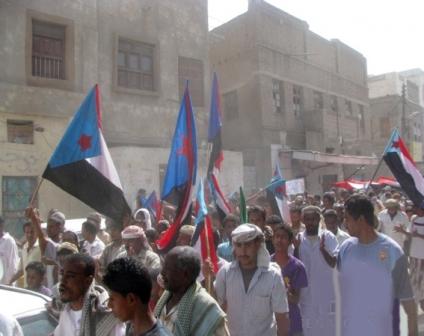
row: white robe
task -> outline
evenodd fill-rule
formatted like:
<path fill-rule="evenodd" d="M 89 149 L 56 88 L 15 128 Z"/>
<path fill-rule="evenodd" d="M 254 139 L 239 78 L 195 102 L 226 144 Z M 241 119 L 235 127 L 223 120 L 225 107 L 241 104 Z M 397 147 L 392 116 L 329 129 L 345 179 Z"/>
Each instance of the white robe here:
<path fill-rule="evenodd" d="M 14 275 L 16 273 L 19 261 L 18 249 L 15 240 L 8 233 L 4 233 L 0 240 L 0 284 L 8 284 Z"/>

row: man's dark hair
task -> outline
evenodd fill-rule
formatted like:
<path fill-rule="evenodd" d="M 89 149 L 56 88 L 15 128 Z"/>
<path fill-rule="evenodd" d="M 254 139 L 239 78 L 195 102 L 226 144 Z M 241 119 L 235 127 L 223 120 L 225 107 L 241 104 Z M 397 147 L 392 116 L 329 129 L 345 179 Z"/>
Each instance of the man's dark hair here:
<path fill-rule="evenodd" d="M 157 240 L 159 236 L 159 234 L 157 230 L 153 228 L 152 228 L 145 230 L 146 239 L 147 237 L 148 242 L 153 242 Z"/>
<path fill-rule="evenodd" d="M 75 232 L 68 230 L 64 232 L 63 231 L 63 235 L 68 234 L 66 235 L 71 235 L 75 245 L 78 246 L 79 243 L 78 236 Z"/>
<path fill-rule="evenodd" d="M 169 251 L 176 255 L 175 267 L 185 272 L 191 276 L 191 282 L 195 281 L 200 273 L 201 267 L 201 262 L 199 254 L 195 249 L 189 246 L 178 246 Z"/>
<path fill-rule="evenodd" d="M 274 229 L 274 233 L 278 231 L 279 230 L 281 230 L 287 233 L 288 238 L 290 242 L 292 241 L 294 237 L 294 233 L 292 227 L 287 224 L 278 224 Z"/>
<path fill-rule="evenodd" d="M 103 284 L 111 290 L 120 294 L 124 297 L 129 294 L 132 293 L 138 297 L 143 304 L 147 305 L 149 302 L 151 294 L 152 284 L 151 276 L 146 268 L 139 262 L 132 258 L 127 257 L 115 259 L 107 267 L 106 272 L 103 278 Z"/>
<path fill-rule="evenodd" d="M 345 203 L 345 208 L 346 212 L 356 220 L 362 215 L 367 223 L 374 228 L 374 207 L 372 203 L 366 196 L 358 194 L 354 194 L 347 199 Z"/>
<path fill-rule="evenodd" d="M 263 219 L 265 222 L 266 217 L 266 213 L 265 209 L 261 206 L 257 205 L 253 205 L 248 208 L 248 218 L 251 214 L 255 213 L 259 214 Z"/>
<path fill-rule="evenodd" d="M 240 223 L 240 218 L 237 216 L 233 214 L 229 214 L 224 218 L 223 223 L 223 227 L 225 227 L 226 223 L 229 222 L 233 222 L 238 226 Z"/>
<path fill-rule="evenodd" d="M 326 199 L 330 202 L 334 204 L 335 202 L 335 198 L 332 192 L 326 192 L 324 193 L 322 198 L 325 199 Z"/>
<path fill-rule="evenodd" d="M 268 216 L 265 223 L 269 225 L 273 225 L 282 224 L 283 222 L 280 216 L 276 215 L 271 215 L 269 216 Z"/>
<path fill-rule="evenodd" d="M 33 270 L 43 277 L 44 276 L 46 271 L 45 267 L 43 263 L 38 261 L 33 261 L 29 263 L 28 263 L 26 267 L 25 266 L 25 271 Z"/>
<path fill-rule="evenodd" d="M 290 212 L 292 212 L 296 213 L 301 214 L 302 210 L 302 207 L 298 206 L 293 206 L 291 207 L 290 208 Z"/>
<path fill-rule="evenodd" d="M 79 253 L 75 253 L 77 254 L 72 254 L 65 257 L 64 263 L 70 263 L 77 264 L 79 263 L 84 264 L 84 275 L 87 276 L 94 276 L 95 272 L 95 262 L 93 258 L 91 256 Z"/>
<path fill-rule="evenodd" d="M 93 235 L 96 235 L 98 233 L 98 229 L 96 225 L 93 222 L 89 221 L 85 221 L 84 223 L 83 221 L 82 228 L 84 229 L 88 232 Z"/>
<path fill-rule="evenodd" d="M 23 231 L 25 231 L 25 228 L 29 226 L 32 226 L 32 223 L 30 221 L 26 221 L 23 225 Z"/>

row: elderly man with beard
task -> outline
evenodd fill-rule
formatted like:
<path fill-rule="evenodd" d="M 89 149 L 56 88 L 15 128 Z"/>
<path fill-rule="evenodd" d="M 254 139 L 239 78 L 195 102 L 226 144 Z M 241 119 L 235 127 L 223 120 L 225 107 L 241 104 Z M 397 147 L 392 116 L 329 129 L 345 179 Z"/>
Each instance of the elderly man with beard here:
<path fill-rule="evenodd" d="M 192 247 L 186 246 L 177 246 L 170 251 L 166 256 L 161 276 L 166 290 L 157 303 L 155 310 L 156 317 L 176 336 L 229 336 L 226 320 L 226 316 L 217 303 L 196 280 L 199 275 L 201 267 L 200 256 Z"/>
<path fill-rule="evenodd" d="M 152 251 L 145 234 L 143 229 L 138 226 L 132 225 L 125 228 L 122 232 L 122 239 L 125 247 L 125 251 L 118 257 L 132 257 L 136 259 L 144 266 L 149 270 L 158 269 L 161 267 L 161 263 L 160 259 L 158 255 Z"/>
<path fill-rule="evenodd" d="M 327 230 L 320 230 L 321 213 L 321 209 L 315 206 L 308 206 L 302 209 L 302 222 L 305 224 L 306 230 L 298 235 L 294 242 L 295 250 L 295 254 L 303 263 L 306 269 L 308 281 L 308 287 L 302 290 L 300 296 L 300 306 L 302 317 L 303 331 L 305 336 L 323 335 L 328 336 L 335 335 L 335 299 L 333 271 L 335 264 L 335 260 L 334 255 L 338 246 L 337 240 L 333 233 Z"/>
<path fill-rule="evenodd" d="M 60 315 L 59 323 L 54 332 L 54 336 L 73 336 L 77 335 L 82 336 L 120 336 L 125 334 L 125 326 L 115 318 L 112 313 L 107 307 L 108 294 L 105 290 L 98 286 L 94 286 L 94 282 L 95 264 L 93 259 L 89 256 L 81 254 L 72 254 L 65 258 L 61 272 L 61 281 L 59 287 L 60 299 L 65 305 Z"/>

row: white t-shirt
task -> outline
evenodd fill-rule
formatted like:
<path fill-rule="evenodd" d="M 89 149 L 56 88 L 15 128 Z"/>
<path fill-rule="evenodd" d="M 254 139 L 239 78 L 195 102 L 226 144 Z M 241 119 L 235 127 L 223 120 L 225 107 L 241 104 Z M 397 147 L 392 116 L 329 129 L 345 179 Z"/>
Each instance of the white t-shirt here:
<path fill-rule="evenodd" d="M 378 214 L 378 218 L 381 224 L 381 232 L 387 235 L 397 242 L 401 247 L 403 247 L 405 236 L 403 233 L 395 232 L 394 229 L 395 226 L 402 226 L 406 230 L 408 230 L 410 223 L 408 218 L 406 214 L 398 210 L 396 214 L 392 219 L 386 208 Z"/>
<path fill-rule="evenodd" d="M 410 256 L 415 258 L 424 259 L 424 239 L 423 239 L 419 237 L 412 237 L 411 242 L 410 252 Z M 420 217 L 416 216 L 412 218 L 410 231 L 411 233 L 415 231 L 420 235 L 424 235 L 424 217 Z"/>
<path fill-rule="evenodd" d="M 8 284 L 12 278 L 15 273 L 16 273 L 19 260 L 18 249 L 16 244 L 12 236 L 11 237 L 8 233 L 4 233 L 0 240 L 0 259 L 1 267 L 2 271 L 0 275 L 0 284 Z"/>
<path fill-rule="evenodd" d="M 86 252 L 89 255 L 94 258 L 99 258 L 105 248 L 105 245 L 97 236 L 94 241 L 91 243 L 87 241 L 84 242 L 83 248 Z"/>

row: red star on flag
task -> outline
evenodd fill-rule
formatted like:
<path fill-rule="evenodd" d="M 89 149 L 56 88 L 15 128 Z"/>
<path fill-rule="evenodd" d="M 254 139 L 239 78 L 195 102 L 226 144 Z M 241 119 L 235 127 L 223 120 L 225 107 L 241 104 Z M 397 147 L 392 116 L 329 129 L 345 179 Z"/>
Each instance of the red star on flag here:
<path fill-rule="evenodd" d="M 177 150 L 177 154 L 180 155 L 182 155 L 188 157 L 189 152 L 190 148 L 189 149 L 190 144 L 189 140 L 187 136 L 183 136 L 182 140 L 182 144 L 180 148 Z"/>
<path fill-rule="evenodd" d="M 90 148 L 91 146 L 91 141 L 92 137 L 84 134 L 83 133 L 78 141 L 78 143 L 80 146 L 81 151 L 84 151 Z"/>

